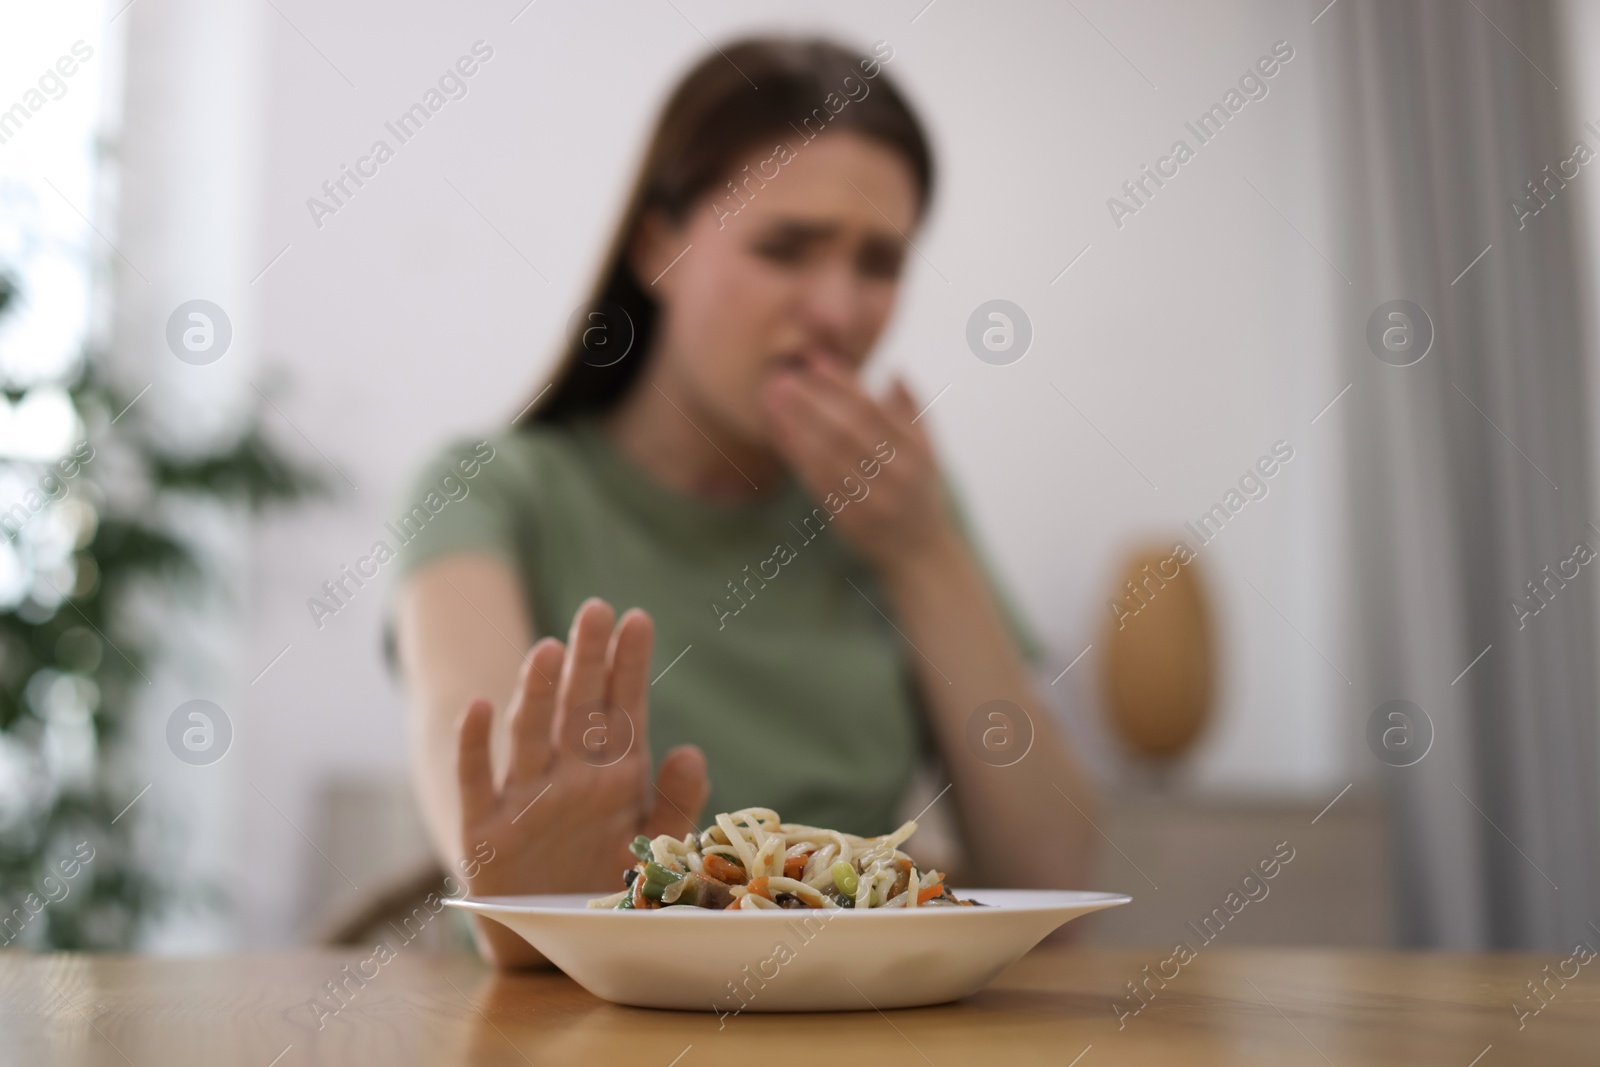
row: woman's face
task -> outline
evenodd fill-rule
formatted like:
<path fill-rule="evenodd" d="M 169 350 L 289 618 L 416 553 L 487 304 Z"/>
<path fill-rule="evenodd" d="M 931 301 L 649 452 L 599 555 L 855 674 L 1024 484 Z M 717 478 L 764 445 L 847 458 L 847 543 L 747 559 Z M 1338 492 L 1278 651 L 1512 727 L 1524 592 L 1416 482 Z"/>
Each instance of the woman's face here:
<path fill-rule="evenodd" d="M 920 205 L 913 170 L 897 151 L 849 131 L 830 131 L 807 143 L 797 136 L 741 157 L 727 176 L 738 188 L 739 198 L 724 184 L 705 195 L 680 226 L 653 220 L 642 229 L 634 261 L 642 284 L 657 298 L 661 311 L 654 357 L 659 387 L 680 407 L 691 406 L 752 445 L 771 442 L 760 395 L 773 378 L 809 358 L 829 359 L 853 374 L 865 362 L 891 311 Z"/>

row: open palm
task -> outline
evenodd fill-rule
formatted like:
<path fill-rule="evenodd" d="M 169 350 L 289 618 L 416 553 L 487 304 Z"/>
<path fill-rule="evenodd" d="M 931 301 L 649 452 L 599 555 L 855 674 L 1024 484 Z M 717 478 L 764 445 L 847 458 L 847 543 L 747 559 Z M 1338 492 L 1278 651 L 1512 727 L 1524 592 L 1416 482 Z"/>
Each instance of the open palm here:
<path fill-rule="evenodd" d="M 637 834 L 682 836 L 694 830 L 709 790 L 704 756 L 695 745 L 680 746 L 668 752 L 653 784 L 648 739 L 648 679 L 654 625 L 645 611 L 631 608 L 614 626 L 614 610 L 602 600 L 590 599 L 575 614 L 567 645 L 550 636 L 537 642 L 527 656 L 509 708 L 509 749 L 503 772 L 496 776 L 489 753 L 494 710 L 487 700 L 475 700 L 460 723 L 458 767 L 463 843 L 489 842 L 496 857 L 467 882 L 474 895 L 607 891 L 620 887 L 620 873 L 635 861 L 626 848 Z"/>

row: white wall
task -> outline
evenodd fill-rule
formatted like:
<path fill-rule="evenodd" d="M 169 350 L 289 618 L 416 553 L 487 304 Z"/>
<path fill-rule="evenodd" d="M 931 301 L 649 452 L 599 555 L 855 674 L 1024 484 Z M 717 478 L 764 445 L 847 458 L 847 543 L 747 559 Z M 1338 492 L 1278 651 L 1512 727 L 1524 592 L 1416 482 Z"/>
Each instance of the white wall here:
<path fill-rule="evenodd" d="M 249 695 L 234 771 L 245 941 L 279 942 L 299 930 L 328 871 L 293 826 L 312 830 L 314 791 L 331 777 L 404 768 L 403 701 L 379 657 L 382 592 L 372 585 L 318 632 L 305 600 L 376 538 L 408 470 L 443 437 L 505 424 L 541 384 L 558 331 L 581 296 L 662 92 L 713 41 L 750 27 L 794 26 L 895 46 L 890 70 L 922 110 L 940 149 L 941 185 L 931 223 L 916 242 L 949 283 L 916 259 L 877 370 L 904 368 L 925 398 L 953 384 L 928 417 L 996 562 L 1049 646 L 1052 677 L 1099 634 L 1114 559 L 1131 538 L 1170 540 L 1282 437 L 1297 457 L 1202 555 L 1220 618 L 1225 660 L 1217 721 L 1190 772 L 1196 787 L 1331 795 L 1347 781 L 1351 689 L 1323 655 L 1345 672 L 1338 407 L 1309 423 L 1347 381 L 1338 368 L 1359 338 L 1334 340 L 1328 301 L 1345 283 L 1311 245 L 1325 247 L 1313 99 L 1320 52 L 1309 12 L 1272 3 L 1111 3 L 985 5 L 941 0 L 918 16 L 919 2 L 781 5 L 688 2 L 662 3 L 533 4 L 512 22 L 523 0 L 468 5 L 280 0 L 262 33 L 270 108 L 254 273 L 287 244 L 289 250 L 249 289 L 260 302 L 257 381 L 282 409 L 265 417 L 313 465 L 324 452 L 358 490 L 324 467 L 342 495 L 258 531 L 244 683 L 290 646 Z M 1281 38 L 1297 52 L 1269 88 L 1120 231 L 1105 202 Z M 304 204 L 479 38 L 495 49 L 463 100 L 451 102 L 320 230 Z M 976 304 L 998 295 L 1022 304 L 1035 324 L 1034 350 L 1011 368 L 980 364 L 964 346 L 965 319 Z M 1093 653 L 1052 690 L 1096 753 Z M 1051 388 L 1063 390 L 1124 457 Z M 498 235 L 445 181 L 492 220 Z"/>

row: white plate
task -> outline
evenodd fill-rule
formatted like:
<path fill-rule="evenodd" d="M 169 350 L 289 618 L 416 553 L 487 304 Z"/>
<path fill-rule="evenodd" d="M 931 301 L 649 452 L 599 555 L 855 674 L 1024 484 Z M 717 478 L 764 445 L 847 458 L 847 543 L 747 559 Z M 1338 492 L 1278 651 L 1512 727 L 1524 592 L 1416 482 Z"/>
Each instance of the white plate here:
<path fill-rule="evenodd" d="M 992 906 L 727 912 L 685 907 L 640 911 L 586 908 L 587 894 L 468 898 L 445 902 L 493 918 L 515 931 L 583 987 L 606 1000 L 635 1006 L 725 1012 L 866 1010 L 919 1006 L 954 1000 L 976 992 L 1056 928 L 1081 915 L 1130 902 L 1131 896 L 1094 892 L 974 889 L 954 891 Z"/>

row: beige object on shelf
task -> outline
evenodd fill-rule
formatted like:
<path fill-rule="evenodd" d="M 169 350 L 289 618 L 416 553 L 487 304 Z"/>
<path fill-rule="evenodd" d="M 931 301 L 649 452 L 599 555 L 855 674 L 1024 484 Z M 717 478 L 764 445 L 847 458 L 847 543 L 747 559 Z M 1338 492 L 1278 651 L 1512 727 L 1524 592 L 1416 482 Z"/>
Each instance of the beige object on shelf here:
<path fill-rule="evenodd" d="M 1216 671 L 1214 625 L 1198 564 L 1188 549 L 1143 546 L 1130 553 L 1118 569 L 1112 589 L 1112 617 L 1103 640 L 1104 655 L 1103 686 L 1110 725 L 1119 739 L 1141 756 L 1169 763 L 1184 753 L 1201 733 L 1212 711 Z"/>

